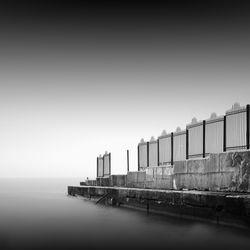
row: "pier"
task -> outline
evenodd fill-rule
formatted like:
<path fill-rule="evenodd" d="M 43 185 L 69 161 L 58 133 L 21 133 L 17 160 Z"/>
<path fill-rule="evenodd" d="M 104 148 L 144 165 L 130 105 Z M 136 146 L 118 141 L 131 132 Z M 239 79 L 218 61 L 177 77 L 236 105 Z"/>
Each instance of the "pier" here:
<path fill-rule="evenodd" d="M 103 203 L 116 206 L 127 206 L 152 212 L 208 221 L 223 224 L 235 225 L 249 228 L 250 222 L 250 133 L 250 104 L 243 107 L 236 103 L 224 116 L 217 117 L 214 112 L 208 120 L 198 121 L 195 117 L 185 130 L 178 129 L 174 132 L 167 134 L 165 129 L 156 141 L 153 136 L 147 143 L 142 139 L 137 147 L 138 155 L 138 171 L 129 171 L 129 154 L 127 150 L 127 174 L 111 175 L 111 154 L 106 151 L 104 155 L 97 156 L 97 178 L 93 180 L 87 180 L 79 186 L 68 186 L 68 195 L 78 195 L 97 199 L 98 203 Z"/>
<path fill-rule="evenodd" d="M 191 219 L 208 221 L 213 223 L 248 228 L 250 227 L 250 194 L 243 194 L 228 192 L 189 191 L 162 190 L 154 189 L 129 188 L 121 187 L 80 186 L 68 186 L 68 194 L 74 196 L 79 195 L 97 201 L 101 200 L 105 204 L 115 206 L 123 206 L 142 210 L 146 212 L 151 212 L 166 215 L 174 216 Z"/>

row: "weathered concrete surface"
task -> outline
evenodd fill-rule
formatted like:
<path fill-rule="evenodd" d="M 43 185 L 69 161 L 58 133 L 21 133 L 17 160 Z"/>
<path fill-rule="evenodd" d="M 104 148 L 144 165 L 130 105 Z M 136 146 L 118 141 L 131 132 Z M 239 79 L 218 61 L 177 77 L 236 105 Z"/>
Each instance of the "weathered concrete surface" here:
<path fill-rule="evenodd" d="M 250 153 L 249 149 L 244 151 L 228 152 L 217 154 L 211 154 L 205 158 L 196 159 L 192 159 L 188 160 L 182 164 L 176 165 L 174 167 L 173 187 L 178 190 L 186 189 L 195 190 L 223 191 L 242 192 L 250 192 Z"/>
<path fill-rule="evenodd" d="M 146 172 L 144 171 L 142 172 L 141 170 L 140 172 L 136 171 L 134 172 L 128 172 L 127 175 L 127 182 L 126 186 L 129 187 L 140 188 L 144 188 L 145 184 L 146 176 Z"/>
<path fill-rule="evenodd" d="M 100 177 L 96 179 L 97 186 L 110 186 L 110 177 Z"/>
<path fill-rule="evenodd" d="M 150 188 L 167 189 L 171 189 L 174 187 L 172 186 L 173 180 L 172 182 L 173 167 L 171 166 L 161 166 L 159 167 L 151 167 L 147 168 L 145 172 L 146 174 L 145 184 L 144 187 L 146 188 Z"/>
<path fill-rule="evenodd" d="M 120 187 L 118 186 L 122 187 L 123 185 L 123 187 L 127 185 L 126 184 L 127 175 L 111 175 L 110 178 L 110 186 L 116 186 Z"/>
<path fill-rule="evenodd" d="M 230 185 L 230 190 L 234 191 L 245 192 L 250 192 L 250 152 L 249 150 L 247 151 L 239 151 L 223 153 L 219 155 L 220 169 L 221 173 L 223 171 L 229 171 L 233 173 L 233 174 Z"/>
<path fill-rule="evenodd" d="M 104 187 L 82 186 L 68 186 L 68 195 L 79 195 L 90 198 L 93 197 L 97 198 L 106 195 L 106 203 L 114 205 L 120 205 L 141 208 L 158 213 L 168 214 L 195 219 L 199 219 L 211 221 L 217 223 L 235 225 L 239 226 L 250 227 L 250 194 L 229 193 L 217 192 L 191 191 L 159 190 L 153 189 L 128 188 L 116 187 Z"/>
<path fill-rule="evenodd" d="M 91 180 L 89 179 L 84 182 L 80 182 L 80 185 L 83 186 L 87 185 L 88 186 L 96 186 L 97 185 L 97 181 L 95 180 Z"/>
<path fill-rule="evenodd" d="M 151 167 L 145 168 L 145 171 L 140 171 L 128 172 L 127 175 L 114 175 L 110 177 L 97 178 L 96 183 L 94 182 L 86 185 L 109 186 L 121 186 L 135 188 L 167 189 L 184 190 L 182 189 L 194 190 L 209 191 L 250 192 L 250 150 L 241 150 L 243 151 L 232 152 L 228 152 L 217 154 L 210 154 L 205 158 L 194 158 L 184 161 L 175 162 L 173 166 L 167 166 Z"/>
<path fill-rule="evenodd" d="M 182 174 L 186 174 L 187 172 L 187 161 L 177 161 L 179 162 L 175 162 L 173 168 L 173 174 L 178 174 L 178 173 Z"/>

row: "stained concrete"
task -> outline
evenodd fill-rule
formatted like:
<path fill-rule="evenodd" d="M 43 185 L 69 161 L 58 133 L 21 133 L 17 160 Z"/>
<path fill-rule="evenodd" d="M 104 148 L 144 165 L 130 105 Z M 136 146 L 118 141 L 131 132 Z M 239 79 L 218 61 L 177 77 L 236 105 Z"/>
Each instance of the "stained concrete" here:
<path fill-rule="evenodd" d="M 245 194 L 222 192 L 189 191 L 162 190 L 156 189 L 129 188 L 119 187 L 104 187 L 82 186 L 68 186 L 68 195 L 79 195 L 90 198 L 97 198 L 97 199 L 106 195 L 106 203 L 111 205 L 126 206 L 143 209 L 150 212 L 150 211 L 163 214 L 168 214 L 195 219 L 207 220 L 216 223 L 241 226 L 249 228 L 250 224 L 250 194 Z"/>
<path fill-rule="evenodd" d="M 116 186 L 120 187 L 119 186 L 121 187 L 124 186 L 122 187 L 126 186 L 127 179 L 127 175 L 111 175 L 110 178 L 110 186 Z"/>
<path fill-rule="evenodd" d="M 209 191 L 250 192 L 250 150 L 242 150 L 240 151 L 228 152 L 217 154 L 210 154 L 203 158 L 190 159 L 183 161 L 175 162 L 173 166 L 168 165 L 164 166 L 152 167 L 145 168 L 145 171 L 140 171 L 128 172 L 127 175 L 112 175 L 111 177 L 97 178 L 95 183 L 89 181 L 87 185 L 108 186 L 121 186 L 135 188 L 167 189 L 184 190 L 182 189 L 194 190 Z"/>

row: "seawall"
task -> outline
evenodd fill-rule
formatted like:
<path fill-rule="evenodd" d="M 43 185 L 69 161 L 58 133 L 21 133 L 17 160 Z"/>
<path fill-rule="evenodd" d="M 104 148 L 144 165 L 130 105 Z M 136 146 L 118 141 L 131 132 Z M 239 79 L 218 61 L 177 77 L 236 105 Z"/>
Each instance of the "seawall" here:
<path fill-rule="evenodd" d="M 81 184 L 84 186 L 68 187 L 68 195 L 81 195 L 85 197 L 89 197 L 102 198 L 100 202 L 104 202 L 113 205 L 120 205 L 132 207 L 154 212 L 196 219 L 207 220 L 212 222 L 249 227 L 250 205 L 250 150 L 240 150 L 238 151 L 232 151 L 216 154 L 210 154 L 203 158 L 188 159 L 184 161 L 176 162 L 172 165 L 164 165 L 142 168 L 138 171 L 129 172 L 125 175 L 113 175 L 106 177 L 100 177 L 95 180 L 88 180 Z"/>
<path fill-rule="evenodd" d="M 122 187 L 155 189 L 178 190 L 190 190 L 232 192 L 250 192 L 250 150 L 240 150 L 238 151 L 231 151 L 218 154 L 210 154 L 203 158 L 196 158 L 183 161 L 175 162 L 174 165 L 163 165 L 159 166 L 142 168 L 138 171 L 129 172 L 125 175 L 112 175 L 108 177 L 100 177 L 95 180 L 90 180 L 86 181 L 86 185 L 91 186 L 109 186 L 113 187 L 117 186 Z"/>
<path fill-rule="evenodd" d="M 249 228 L 250 224 L 250 194 L 243 194 L 228 192 L 186 191 L 164 190 L 133 188 L 113 187 L 81 186 L 68 186 L 68 194 L 74 196 L 78 195 L 89 198 L 99 199 L 100 202 L 115 206 L 123 206 L 137 208 L 144 210 L 144 211 L 181 217 L 208 221 L 220 224 L 231 225 Z"/>

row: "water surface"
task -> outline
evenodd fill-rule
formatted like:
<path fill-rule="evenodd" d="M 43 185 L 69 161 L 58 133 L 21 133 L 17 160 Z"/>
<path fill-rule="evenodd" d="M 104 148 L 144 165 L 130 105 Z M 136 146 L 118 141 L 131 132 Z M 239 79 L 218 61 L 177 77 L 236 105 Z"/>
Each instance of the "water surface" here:
<path fill-rule="evenodd" d="M 111 207 L 100 205 L 86 199 L 67 196 L 67 184 L 78 184 L 78 180 L 66 179 L 0 179 L 0 249 L 88 249 L 92 248 L 105 249 L 159 249 L 249 249 L 250 245 L 250 233 L 246 230 L 227 227 L 181 219 L 150 214 L 125 208 Z"/>

